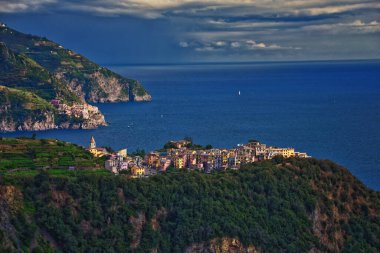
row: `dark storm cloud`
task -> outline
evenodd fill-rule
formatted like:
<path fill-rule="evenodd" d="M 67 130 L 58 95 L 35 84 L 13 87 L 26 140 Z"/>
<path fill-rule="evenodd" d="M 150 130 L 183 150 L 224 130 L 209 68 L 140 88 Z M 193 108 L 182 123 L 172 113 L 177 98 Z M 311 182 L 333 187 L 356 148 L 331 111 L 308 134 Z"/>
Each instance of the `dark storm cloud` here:
<path fill-rule="evenodd" d="M 181 0 L 16 0 L 8 1 L 0 0 L 0 13 L 5 13 L 9 16 L 16 15 L 27 15 L 31 13 L 54 13 L 108 18 L 110 23 L 117 23 L 121 20 L 148 20 L 146 21 L 130 22 L 124 25 L 135 25 L 139 31 L 139 38 L 127 38 L 131 43 L 139 47 L 138 40 L 143 40 L 146 47 L 155 47 L 155 41 L 145 41 L 151 38 L 151 27 L 155 27 L 157 33 L 156 38 L 160 39 L 160 33 L 164 34 L 161 39 L 169 46 L 160 46 L 162 58 L 166 60 L 165 54 L 177 55 L 176 59 L 205 60 L 256 60 L 275 59 L 364 58 L 380 58 L 380 2 L 376 0 L 310 0 L 306 1 L 296 0 L 211 0 L 207 1 Z M 99 21 L 91 19 L 94 26 Z M 159 59 L 160 52 L 156 52 Z M 152 53 L 144 57 L 149 58 Z M 139 56 L 144 58 L 143 54 Z"/>

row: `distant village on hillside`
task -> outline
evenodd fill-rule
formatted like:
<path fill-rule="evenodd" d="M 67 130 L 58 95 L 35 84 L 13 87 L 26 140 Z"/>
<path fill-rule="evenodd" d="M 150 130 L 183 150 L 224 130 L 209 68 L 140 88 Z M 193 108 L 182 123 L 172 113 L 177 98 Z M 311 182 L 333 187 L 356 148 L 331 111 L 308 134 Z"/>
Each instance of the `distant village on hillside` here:
<path fill-rule="evenodd" d="M 293 148 L 283 148 L 268 146 L 256 140 L 251 140 L 246 144 L 238 144 L 235 148 L 229 149 L 222 149 L 212 148 L 209 144 L 205 147 L 193 144 L 191 138 L 166 143 L 163 149 L 159 151 L 153 151 L 146 154 L 143 151 L 142 154 L 129 156 L 126 148 L 117 152 L 109 153 L 106 148 L 97 147 L 95 139 L 92 135 L 88 149 L 95 157 L 107 157 L 105 164 L 105 168 L 115 174 L 124 173 L 131 174 L 132 177 L 145 177 L 169 170 L 181 170 L 185 169 L 190 170 L 196 170 L 208 173 L 230 169 L 237 170 L 241 165 L 254 162 L 271 159 L 276 156 L 281 156 L 285 158 L 294 157 L 306 158 L 309 157 L 306 153 L 298 152 Z"/>

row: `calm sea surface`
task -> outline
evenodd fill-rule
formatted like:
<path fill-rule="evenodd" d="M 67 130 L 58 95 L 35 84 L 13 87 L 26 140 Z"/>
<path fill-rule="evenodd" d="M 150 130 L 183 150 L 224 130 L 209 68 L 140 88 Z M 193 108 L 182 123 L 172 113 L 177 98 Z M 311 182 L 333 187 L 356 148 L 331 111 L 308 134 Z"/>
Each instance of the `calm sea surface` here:
<path fill-rule="evenodd" d="M 195 142 L 202 144 L 211 144 L 216 147 L 232 147 L 238 143 L 243 143 L 252 138 L 260 140 L 266 144 L 287 147 L 294 147 L 300 151 L 304 151 L 317 158 L 330 159 L 346 167 L 363 182 L 372 188 L 380 190 L 380 61 L 364 62 L 283 63 L 212 65 L 150 66 L 133 67 L 129 66 L 112 66 L 111 69 L 123 75 L 140 80 L 154 97 L 151 103 L 98 104 L 110 125 L 96 130 L 64 130 L 37 132 L 39 138 L 57 138 L 83 145 L 87 145 L 91 135 L 95 136 L 98 145 L 111 146 L 116 149 L 125 147 L 131 150 L 142 148 L 149 150 L 160 148 L 166 141 L 191 136 Z M 1 136 L 30 136 L 32 133 L 10 133 Z"/>

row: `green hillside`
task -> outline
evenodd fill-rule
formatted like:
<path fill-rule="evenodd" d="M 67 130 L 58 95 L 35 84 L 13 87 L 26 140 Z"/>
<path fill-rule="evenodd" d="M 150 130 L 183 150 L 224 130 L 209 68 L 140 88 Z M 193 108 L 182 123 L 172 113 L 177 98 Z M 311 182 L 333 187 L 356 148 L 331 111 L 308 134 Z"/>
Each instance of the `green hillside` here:
<path fill-rule="evenodd" d="M 0 85 L 0 105 L 3 109 L 5 111 L 12 113 L 23 113 L 24 109 L 28 111 L 27 114 L 32 113 L 29 111 L 45 110 L 49 110 L 54 111 L 54 107 L 48 102 L 37 95 L 33 93 L 28 91 L 10 88 Z M 9 107 L 9 110 L 4 108 L 9 104 L 15 105 Z"/>
<path fill-rule="evenodd" d="M 42 98 L 50 101 L 52 99 L 58 98 L 64 102 L 70 104 L 74 102 L 80 102 L 80 99 L 75 94 L 71 92 L 59 81 L 55 78 L 45 69 L 33 60 L 25 55 L 12 52 L 3 42 L 0 42 L 0 84 L 4 85 L 8 87 L 21 89 L 26 91 L 33 92 Z"/>
<path fill-rule="evenodd" d="M 90 153 L 80 146 L 56 140 L 44 140 L 25 138 L 0 138 L 0 173 L 15 171 L 35 170 L 44 168 L 55 169 L 67 169 L 73 166 L 78 169 L 83 168 L 91 169 L 102 168 L 103 166 L 104 160 L 93 157 Z"/>
<path fill-rule="evenodd" d="M 235 252 L 380 252 L 380 193 L 368 189 L 345 169 L 331 162 L 312 159 L 278 159 L 246 165 L 242 170 L 207 174 L 192 172 L 174 172 L 143 179 L 128 179 L 121 175 L 87 175 L 64 177 L 42 173 L 34 177 L 13 177 L 9 175 L 2 179 L 0 192 L 4 193 L 0 199 L 0 213 L 3 217 L 0 227 L 1 249 L 5 252 L 14 252 L 18 249 L 23 252 Z"/>
<path fill-rule="evenodd" d="M 44 122 L 48 121 L 48 118 L 53 118 L 56 110 L 51 104 L 34 93 L 28 91 L 15 89 L 6 87 L 0 85 L 0 119 L 11 127 L 10 124 L 17 124 L 14 122 L 22 122 L 29 121 L 39 122 L 44 121 Z"/>
<path fill-rule="evenodd" d="M 0 27 L 0 42 L 4 43 L 14 52 L 30 58 L 44 68 L 65 85 L 65 87 L 73 92 L 78 96 L 84 99 L 88 102 L 104 102 L 127 101 L 134 100 L 138 101 L 143 100 L 151 100 L 150 96 L 141 84 L 134 80 L 123 77 L 111 71 L 92 62 L 83 56 L 65 48 L 60 45 L 45 38 L 22 33 L 8 27 Z"/>

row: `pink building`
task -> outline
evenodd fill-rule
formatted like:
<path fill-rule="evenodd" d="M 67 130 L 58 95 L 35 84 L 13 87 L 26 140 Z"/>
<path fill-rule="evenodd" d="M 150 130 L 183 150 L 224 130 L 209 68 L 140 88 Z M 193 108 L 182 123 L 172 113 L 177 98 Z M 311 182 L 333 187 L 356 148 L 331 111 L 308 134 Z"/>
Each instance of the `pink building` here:
<path fill-rule="evenodd" d="M 54 107 L 58 108 L 60 105 L 60 100 L 58 99 L 52 99 L 50 102 Z"/>
<path fill-rule="evenodd" d="M 166 158 L 162 158 L 161 160 L 160 158 L 160 171 L 166 171 L 166 170 L 171 164 L 171 160 Z"/>

